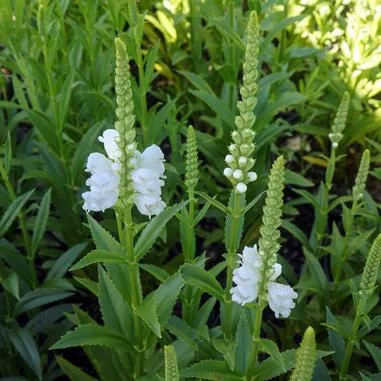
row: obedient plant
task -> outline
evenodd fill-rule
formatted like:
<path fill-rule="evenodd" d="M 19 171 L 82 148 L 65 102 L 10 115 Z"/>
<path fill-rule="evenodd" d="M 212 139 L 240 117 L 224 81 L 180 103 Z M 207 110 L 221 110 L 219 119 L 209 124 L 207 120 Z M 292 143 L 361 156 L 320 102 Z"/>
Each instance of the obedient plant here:
<path fill-rule="evenodd" d="M 284 331 L 290 337 L 301 333 L 292 322 L 301 315 L 299 304 L 306 296 L 305 291 L 297 293 L 288 283 L 296 283 L 296 277 L 291 274 L 285 259 L 281 258 L 281 230 L 285 182 L 287 176 L 285 159 L 282 155 L 275 159 L 269 172 L 266 192 L 260 193 L 256 183 L 255 158 L 256 117 L 259 41 L 259 25 L 256 13 L 250 12 L 243 67 L 243 78 L 229 153 L 225 158 L 227 166 L 222 172 L 231 183 L 229 204 L 225 205 L 207 192 L 199 192 L 200 169 L 197 128 L 187 127 L 183 185 L 186 200 L 167 207 L 161 196 L 166 185 L 164 154 L 158 146 L 152 145 L 140 151 L 136 132 L 133 93 L 138 85 L 132 86 L 126 46 L 119 37 L 116 42 L 116 116 L 115 129 L 106 129 L 98 140 L 103 143 L 104 153 L 94 152 L 87 158 L 86 171 L 91 174 L 86 183 L 90 190 L 83 193 L 83 207 L 88 213 L 88 222 L 96 248 L 71 268 L 81 276 L 85 267 L 98 263 L 98 282 L 77 276 L 78 282 L 98 296 L 103 324 L 97 323 L 86 313 L 77 307 L 69 318 L 77 326 L 54 345 L 55 349 L 82 346 L 102 381 L 110 378 L 145 381 L 190 379 L 261 380 L 275 378 L 295 368 L 290 380 L 312 380 L 317 356 L 328 356 L 329 352 L 317 352 L 313 327 L 307 328 L 299 349 L 280 351 L 277 343 L 269 338 L 270 329 Z M 320 274 L 320 261 L 328 221 L 329 197 L 336 161 L 335 151 L 339 146 L 348 109 L 349 96 L 345 93 L 329 138 L 332 145 L 324 186 L 322 221 L 317 214 L 311 242 L 304 238 L 306 256 Z M 197 237 L 202 220 L 213 206 L 218 216 L 225 216 L 224 238 L 226 253 L 220 253 L 217 263 L 211 265 L 205 253 L 200 252 Z M 359 298 L 352 336 L 347 344 L 341 374 L 345 377 L 353 350 L 353 342 L 364 314 L 364 304 L 374 289 L 379 262 L 379 244 L 373 245 L 360 286 Z M 155 246 L 159 237 L 176 241 L 176 237 L 165 237 L 166 224 L 176 215 L 181 246 L 174 246 L 177 255 L 163 268 L 144 260 L 149 251 L 155 249 L 152 257 L 160 257 L 160 245 Z M 255 238 L 243 239 L 245 217 L 257 204 L 265 193 L 262 221 Z M 369 166 L 369 152 L 365 151 L 352 194 L 353 205 L 362 205 Z M 115 215 L 114 231 L 118 233 L 118 241 L 89 214 L 113 208 Z M 158 287 L 146 287 L 146 276 L 155 278 Z M 137 224 L 135 207 L 140 214 L 151 220 Z M 247 203 L 246 196 L 258 189 L 259 196 Z M 284 320 L 284 328 L 272 323 L 273 317 Z M 332 330 L 334 317 L 327 313 L 331 320 L 326 325 Z M 273 313 L 265 315 L 267 305 Z M 332 277 L 339 280 L 342 274 L 338 273 Z M 319 359 L 319 371 L 325 367 Z M 341 261 L 346 262 L 347 256 L 343 254 Z M 303 276 L 298 287 L 303 288 Z M 148 117 L 140 115 L 140 122 Z M 109 219 L 106 226 L 113 226 Z M 296 232 L 303 238 L 303 232 Z"/>

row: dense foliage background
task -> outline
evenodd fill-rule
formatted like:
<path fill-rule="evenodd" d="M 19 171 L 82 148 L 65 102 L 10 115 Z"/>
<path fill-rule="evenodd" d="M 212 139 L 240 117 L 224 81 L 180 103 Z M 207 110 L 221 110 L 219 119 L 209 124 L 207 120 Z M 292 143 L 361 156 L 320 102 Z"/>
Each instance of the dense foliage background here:
<path fill-rule="evenodd" d="M 286 182 L 281 258 L 285 276 L 299 291 L 298 303 L 290 319 L 278 322 L 271 314 L 265 316 L 264 335 L 275 340 L 282 351 L 295 347 L 307 326 L 313 326 L 323 358 L 317 364 L 315 380 L 336 379 L 345 338 L 349 336 L 354 309 L 351 301 L 359 281 L 371 242 L 381 230 L 380 208 L 381 196 L 381 7 L 377 0 L 291 1 L 190 0 L 138 1 L 136 10 L 130 1 L 102 0 L 0 0 L 0 131 L 1 155 L 0 210 L 0 375 L 6 380 L 88 380 L 75 366 L 94 376 L 94 368 L 79 347 L 57 352 L 48 350 L 62 335 L 77 323 L 79 307 L 101 323 L 98 299 L 97 266 L 70 272 L 69 268 L 93 247 L 81 198 L 87 176 L 83 170 L 88 153 L 101 150 L 97 137 L 114 123 L 114 38 L 119 36 L 126 42 L 133 78 L 133 92 L 139 139 L 143 146 L 155 143 L 162 147 L 167 159 L 167 178 L 163 198 L 170 205 L 184 196 L 185 140 L 188 124 L 195 126 L 200 153 L 200 175 L 197 190 L 228 204 L 230 184 L 222 174 L 234 124 L 244 50 L 244 32 L 249 10 L 257 10 L 261 26 L 260 61 L 255 130 L 258 181 L 248 190 L 247 199 L 251 200 L 265 190 L 270 164 L 276 155 L 283 154 L 287 161 Z M 378 288 L 368 303 L 367 319 L 350 364 L 353 379 L 376 380 L 381 378 L 381 309 Z M 197 255 L 206 254 L 208 269 L 220 262 L 224 253 L 224 215 L 212 205 L 196 228 Z M 172 275 L 183 262 L 178 220 L 174 218 L 167 225 L 154 249 L 144 259 L 144 263 L 156 266 Z M 349 113 L 343 139 L 337 151 L 336 171 L 324 211 L 322 198 L 330 152 L 328 135 L 341 99 L 346 90 L 350 97 Z M 362 204 L 351 210 L 351 193 L 362 153 L 367 147 L 370 151 L 371 168 Z M 251 245 L 258 240 L 262 200 L 246 216 L 242 245 Z M 157 287 L 161 277 L 147 265 L 142 274 L 143 289 L 146 294 Z M 198 339 L 190 335 L 179 368 L 184 369 L 202 356 L 188 343 Z M 118 235 L 112 210 L 103 215 L 93 214 L 109 232 Z M 219 324 L 218 308 L 211 306 L 205 325 L 213 328 Z M 169 343 L 175 335 L 173 328 L 162 340 Z M 181 317 L 181 305 L 176 303 L 173 314 Z M 206 203 L 200 196 L 199 209 Z"/>

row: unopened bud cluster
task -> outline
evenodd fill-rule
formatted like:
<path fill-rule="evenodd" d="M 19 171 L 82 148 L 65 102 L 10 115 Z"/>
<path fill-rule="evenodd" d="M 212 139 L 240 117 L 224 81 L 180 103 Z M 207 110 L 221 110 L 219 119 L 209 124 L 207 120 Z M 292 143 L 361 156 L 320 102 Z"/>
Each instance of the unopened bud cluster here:
<path fill-rule="evenodd" d="M 312 327 L 308 327 L 304 334 L 301 344 L 296 353 L 296 359 L 295 368 L 291 376 L 290 381 L 312 381 L 313 372 L 315 367 L 316 357 L 316 349 L 315 332 Z"/>
<path fill-rule="evenodd" d="M 370 153 L 368 149 L 363 152 L 359 168 L 352 191 L 353 199 L 354 203 L 356 203 L 360 201 L 363 197 L 363 193 L 365 189 L 367 179 L 369 170 L 370 160 Z"/>
<path fill-rule="evenodd" d="M 279 226 L 281 225 L 281 220 L 283 201 L 284 175 L 284 159 L 281 155 L 274 163 L 271 169 L 269 179 L 266 199 L 264 208 L 263 209 L 262 226 L 260 227 L 259 250 L 259 254 L 261 258 L 261 262 L 259 286 L 259 299 L 266 300 L 268 285 L 272 278 L 274 270 L 273 269 L 277 259 L 277 255 L 280 248 L 279 240 L 280 236 Z"/>
<path fill-rule="evenodd" d="M 360 295 L 365 297 L 373 294 L 376 285 L 378 270 L 380 266 L 381 260 L 381 234 L 379 234 L 374 241 L 370 250 L 362 276 L 360 286 Z"/>
<path fill-rule="evenodd" d="M 185 181 L 186 187 L 187 185 L 188 190 L 194 190 L 198 182 L 199 177 L 198 168 L 198 153 L 196 136 L 193 127 L 189 126 L 188 130 L 187 141 L 186 165 Z"/>
<path fill-rule="evenodd" d="M 253 141 L 255 134 L 252 128 L 255 121 L 255 117 L 253 110 L 257 102 L 256 94 L 257 90 L 258 64 L 259 42 L 259 28 L 256 13 L 251 12 L 247 29 L 247 41 L 245 59 L 243 66 L 243 82 L 240 88 L 241 100 L 237 104 L 239 114 L 235 120 L 236 129 L 232 134 L 233 143 L 228 148 L 230 153 L 225 158 L 227 166 L 224 170 L 224 174 L 232 183 L 238 193 L 246 193 L 248 183 L 256 180 L 257 174 L 251 170 L 255 162 L 252 157 L 255 147 Z"/>
<path fill-rule="evenodd" d="M 134 192 L 131 176 L 132 169 L 134 166 L 134 156 L 136 148 L 135 138 L 136 134 L 134 126 L 135 118 L 133 110 L 134 108 L 132 96 L 128 58 L 126 48 L 122 40 L 118 38 L 115 40 L 116 46 L 116 71 L 115 80 L 116 100 L 117 104 L 116 113 L 117 120 L 115 123 L 115 130 L 119 133 L 117 143 L 119 147 L 120 155 L 118 159 L 122 164 L 119 173 L 120 180 L 119 187 L 120 199 L 127 204 L 132 204 Z"/>
<path fill-rule="evenodd" d="M 344 138 L 342 133 L 345 127 L 349 105 L 349 95 L 346 91 L 342 99 L 334 121 L 332 128 L 332 132 L 328 135 L 334 149 L 338 147 L 339 142 Z"/>

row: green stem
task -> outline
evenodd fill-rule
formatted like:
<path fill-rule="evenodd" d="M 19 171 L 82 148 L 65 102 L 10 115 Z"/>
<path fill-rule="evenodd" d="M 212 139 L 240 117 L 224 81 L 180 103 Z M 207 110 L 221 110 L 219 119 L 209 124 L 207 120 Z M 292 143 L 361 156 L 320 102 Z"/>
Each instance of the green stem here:
<path fill-rule="evenodd" d="M 144 348 L 142 327 L 140 319 L 135 312 L 142 302 L 142 291 L 141 287 L 139 267 L 134 254 L 134 227 L 132 219 L 132 208 L 130 205 L 125 208 L 125 230 L 121 229 L 118 223 L 118 231 L 125 234 L 120 239 L 120 241 L 125 243 L 125 247 L 127 251 L 128 263 L 128 280 L 130 284 L 131 298 L 131 305 L 134 312 L 133 315 L 135 331 L 136 333 L 137 343 L 136 347 L 137 355 L 135 371 L 135 379 L 138 379 L 143 373 L 143 346 Z"/>
<path fill-rule="evenodd" d="M 323 240 L 327 225 L 328 219 L 328 205 L 329 193 L 331 189 L 332 185 L 333 178 L 335 170 L 336 156 L 335 149 L 331 147 L 331 153 L 326 172 L 325 177 L 324 191 L 320 209 L 320 214 L 319 212 L 315 233 L 315 255 L 319 258 L 320 250 L 320 246 Z"/>
<path fill-rule="evenodd" d="M 252 361 L 251 361 L 247 371 L 247 375 L 249 380 L 252 379 L 254 372 L 258 365 L 259 344 L 260 340 L 260 336 L 263 314 L 264 307 L 262 304 L 258 304 L 258 305 L 255 312 L 255 320 L 253 326 L 252 339 L 254 343 L 253 351 L 252 356 Z"/>
<path fill-rule="evenodd" d="M 356 342 L 357 335 L 359 327 L 361 323 L 363 313 L 362 313 L 366 300 L 360 300 L 358 308 L 357 307 L 355 318 L 352 325 L 351 335 L 350 335 L 345 351 L 340 373 L 340 380 L 346 380 L 349 366 L 354 346 Z"/>
<path fill-rule="evenodd" d="M 232 216 L 231 228 L 229 232 L 229 240 L 230 244 L 228 248 L 227 259 L 226 257 L 227 267 L 227 275 L 225 293 L 225 313 L 224 324 L 223 329 L 225 338 L 228 342 L 231 340 L 233 335 L 232 318 L 232 302 L 230 293 L 233 283 L 233 272 L 236 266 L 236 254 L 239 244 L 237 239 L 239 226 L 239 221 L 241 216 L 242 210 L 242 195 L 234 191 L 234 196 L 232 210 Z"/>

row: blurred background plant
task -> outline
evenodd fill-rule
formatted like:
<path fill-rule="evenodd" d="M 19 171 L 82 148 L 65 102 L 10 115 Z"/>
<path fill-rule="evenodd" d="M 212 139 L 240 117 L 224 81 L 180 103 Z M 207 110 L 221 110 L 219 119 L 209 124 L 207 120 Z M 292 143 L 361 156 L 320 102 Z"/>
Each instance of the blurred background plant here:
<path fill-rule="evenodd" d="M 256 9 L 261 24 L 260 61 L 255 130 L 258 182 L 247 193 L 251 200 L 265 189 L 270 164 L 275 154 L 283 154 L 288 162 L 285 212 L 293 224 L 283 224 L 288 244 L 284 246 L 284 267 L 287 278 L 293 281 L 303 271 L 300 291 L 306 298 L 306 314 L 299 308 L 284 330 L 271 321 L 266 327 L 268 334 L 278 338 L 283 349 L 289 348 L 294 339 L 287 332 L 302 332 L 309 324 L 316 329 L 318 343 L 328 343 L 318 324 L 326 320 L 330 327 L 330 341 L 340 349 L 343 345 L 332 324 L 334 313 L 345 328 L 349 326 L 346 305 L 352 292 L 349 279 L 360 273 L 372 238 L 380 231 L 381 172 L 377 167 L 381 160 L 380 98 L 381 94 L 381 7 L 376 0 L 295 1 L 275 0 L 203 0 L 144 0 L 138 1 L 86 0 L 0 0 L 0 125 L 1 163 L 0 206 L 2 210 L 0 264 L 1 295 L 0 328 L 1 373 L 31 379 L 54 379 L 62 374 L 48 348 L 72 324 L 61 315 L 71 310 L 71 302 L 84 303 L 88 310 L 94 309 L 94 298 L 87 288 L 95 290 L 96 271 L 89 270 L 74 278 L 65 272 L 83 251 L 90 236 L 84 222 L 80 195 L 85 187 L 84 163 L 88 153 L 99 150 L 97 136 L 114 122 L 114 37 L 119 36 L 126 40 L 133 76 L 133 91 L 140 137 L 144 144 L 160 144 L 167 156 L 167 184 L 164 197 L 167 202 L 181 198 L 186 189 L 182 181 L 185 170 L 185 138 L 189 124 L 194 125 L 202 161 L 197 189 L 228 203 L 228 182 L 222 175 L 226 150 L 234 124 L 244 50 L 244 32 L 248 11 Z M 329 196 L 329 213 L 321 251 L 317 257 L 307 255 L 308 264 L 303 268 L 302 246 L 306 245 L 320 201 L 319 184 L 324 181 L 330 149 L 328 135 L 342 96 L 346 90 L 350 96 L 348 120 L 338 152 L 335 177 Z M 198 255 L 205 250 L 212 263 L 218 262 L 223 251 L 224 215 L 212 207 L 196 228 Z M 183 260 L 179 255 L 178 228 L 176 221 L 170 221 L 153 256 L 147 254 L 147 261 L 173 273 Z M 353 216 L 355 229 L 348 228 L 346 207 L 364 148 L 370 149 L 370 175 L 362 204 Z M 261 208 L 255 208 L 246 216 L 244 242 L 250 244 L 257 240 Z M 336 285 L 332 277 L 340 245 L 347 247 L 346 281 Z M 339 291 L 329 305 L 333 313 L 325 311 L 324 292 Z M 118 230 L 107 213 L 101 223 L 114 233 Z M 371 341 L 376 342 L 380 334 L 378 318 L 371 326 L 375 329 Z M 154 289 L 156 282 L 147 274 L 146 290 Z M 316 371 L 324 371 L 322 360 L 318 360 Z M 28 368 L 19 367 L 20 358 L 28 364 Z M 368 350 L 374 358 L 378 352 L 369 346 Z M 375 315 L 381 314 L 374 298 Z M 322 297 L 310 297 L 318 289 Z"/>

